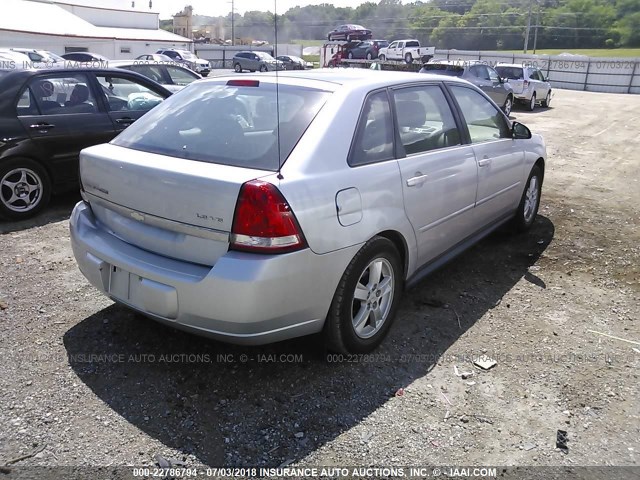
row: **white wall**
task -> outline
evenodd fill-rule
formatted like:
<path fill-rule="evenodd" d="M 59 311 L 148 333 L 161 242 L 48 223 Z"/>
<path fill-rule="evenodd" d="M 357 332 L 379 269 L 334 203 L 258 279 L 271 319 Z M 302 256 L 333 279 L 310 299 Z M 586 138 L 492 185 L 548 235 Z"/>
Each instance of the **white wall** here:
<path fill-rule="evenodd" d="M 165 47 L 172 47 L 184 49 L 189 49 L 189 44 L 183 43 L 136 41 L 71 37 L 10 32 L 0 30 L 0 48 L 24 48 L 45 49 L 60 55 L 65 54 L 65 47 L 76 47 L 87 48 L 89 52 L 100 54 L 110 59 L 116 60 L 121 59 L 131 59 L 143 54 L 154 53 L 157 49 Z M 121 47 L 127 47 L 131 49 L 131 53 L 120 53 Z"/>

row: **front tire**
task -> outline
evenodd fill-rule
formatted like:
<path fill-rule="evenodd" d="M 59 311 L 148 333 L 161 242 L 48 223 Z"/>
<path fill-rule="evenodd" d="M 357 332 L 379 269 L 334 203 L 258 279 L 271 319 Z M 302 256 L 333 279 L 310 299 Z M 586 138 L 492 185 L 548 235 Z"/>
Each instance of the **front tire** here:
<path fill-rule="evenodd" d="M 366 55 L 366 59 L 368 60 L 372 60 L 373 58 L 373 56 L 371 52 L 368 52 Z"/>
<path fill-rule="evenodd" d="M 354 57 L 353 53 L 351 52 L 349 52 L 347 56 L 349 60 L 350 59 L 353 59 Z"/>
<path fill-rule="evenodd" d="M 385 61 L 386 60 L 386 56 L 383 54 L 384 55 L 379 55 L 378 59 L 381 61 Z"/>
<path fill-rule="evenodd" d="M 10 220 L 23 220 L 36 215 L 45 208 L 49 201 L 51 193 L 51 182 L 46 171 L 39 163 L 27 158 L 18 158 L 0 163 L 0 217 Z"/>
<path fill-rule="evenodd" d="M 241 63 L 235 63 L 234 66 L 234 70 L 236 73 L 240 73 L 242 72 L 242 68 L 240 64 Z"/>
<path fill-rule="evenodd" d="M 377 236 L 368 241 L 358 252 L 347 267 L 336 290 L 325 325 L 325 333 L 328 349 L 344 353 L 364 353 L 372 351 L 380 344 L 386 335 L 394 319 L 401 295 L 403 271 L 398 251 L 394 244 L 386 238 Z"/>
<path fill-rule="evenodd" d="M 534 222 L 539 208 L 541 195 L 542 177 L 542 172 L 539 166 L 535 165 L 532 169 L 527 181 L 522 197 L 515 216 L 512 221 L 512 225 L 517 232 L 524 232 L 530 229 Z"/>
<path fill-rule="evenodd" d="M 550 106 L 551 96 L 551 90 L 549 90 L 545 98 L 541 103 L 542 106 L 546 108 L 547 108 Z"/>
<path fill-rule="evenodd" d="M 408 64 L 413 63 L 413 58 L 410 52 L 405 55 L 405 62 Z"/>

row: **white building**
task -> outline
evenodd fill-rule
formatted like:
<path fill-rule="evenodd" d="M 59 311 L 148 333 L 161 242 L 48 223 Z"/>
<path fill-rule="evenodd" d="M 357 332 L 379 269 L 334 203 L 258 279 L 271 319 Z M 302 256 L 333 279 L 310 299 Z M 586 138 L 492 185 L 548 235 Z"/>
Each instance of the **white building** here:
<path fill-rule="evenodd" d="M 50 50 L 59 55 L 76 51 L 87 51 L 103 55 L 111 59 L 123 59 L 134 58 L 140 54 L 153 53 L 158 49 L 170 47 L 192 50 L 192 40 L 164 30 L 159 29 L 159 13 L 151 11 L 152 1 L 144 0 L 1 0 L 0 5 L 0 48 L 14 48 L 18 47 Z"/>

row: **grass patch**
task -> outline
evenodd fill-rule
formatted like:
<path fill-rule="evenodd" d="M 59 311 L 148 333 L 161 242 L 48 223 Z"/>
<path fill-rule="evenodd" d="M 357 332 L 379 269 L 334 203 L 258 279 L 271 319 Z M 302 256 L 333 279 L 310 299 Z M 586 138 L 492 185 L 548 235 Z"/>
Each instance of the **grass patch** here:
<path fill-rule="evenodd" d="M 536 49 L 536 55 L 557 55 L 563 53 L 569 53 L 579 55 L 584 55 L 592 57 L 640 57 L 640 48 L 622 48 L 618 49 Z M 522 50 L 508 50 L 507 53 L 522 53 Z M 532 54 L 533 50 L 529 50 L 527 54 Z"/>

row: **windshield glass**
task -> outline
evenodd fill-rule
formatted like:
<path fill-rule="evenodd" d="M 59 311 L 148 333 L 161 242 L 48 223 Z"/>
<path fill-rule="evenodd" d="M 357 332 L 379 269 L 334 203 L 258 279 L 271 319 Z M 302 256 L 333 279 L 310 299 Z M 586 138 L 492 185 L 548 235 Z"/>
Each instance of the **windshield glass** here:
<path fill-rule="evenodd" d="M 234 86 L 233 82 L 244 83 L 236 80 L 230 80 L 231 85 L 218 82 L 194 83 L 169 98 L 133 124 L 112 141 L 113 144 L 137 150 L 166 155 L 181 159 L 258 169 L 276 171 L 284 162 L 331 93 L 315 89 L 280 84 L 277 92 L 275 84 L 254 81 L 245 86 Z"/>
<path fill-rule="evenodd" d="M 500 77 L 510 79 L 519 80 L 523 79 L 523 69 L 519 67 L 514 67 L 498 66 L 494 68 L 498 73 Z"/>
<path fill-rule="evenodd" d="M 261 59 L 268 60 L 274 60 L 274 58 L 272 56 L 265 52 L 255 52 Z"/>
<path fill-rule="evenodd" d="M 425 64 L 420 72 L 425 73 L 431 73 L 458 77 L 462 75 L 465 69 L 461 66 L 448 64 L 439 64 Z"/>

